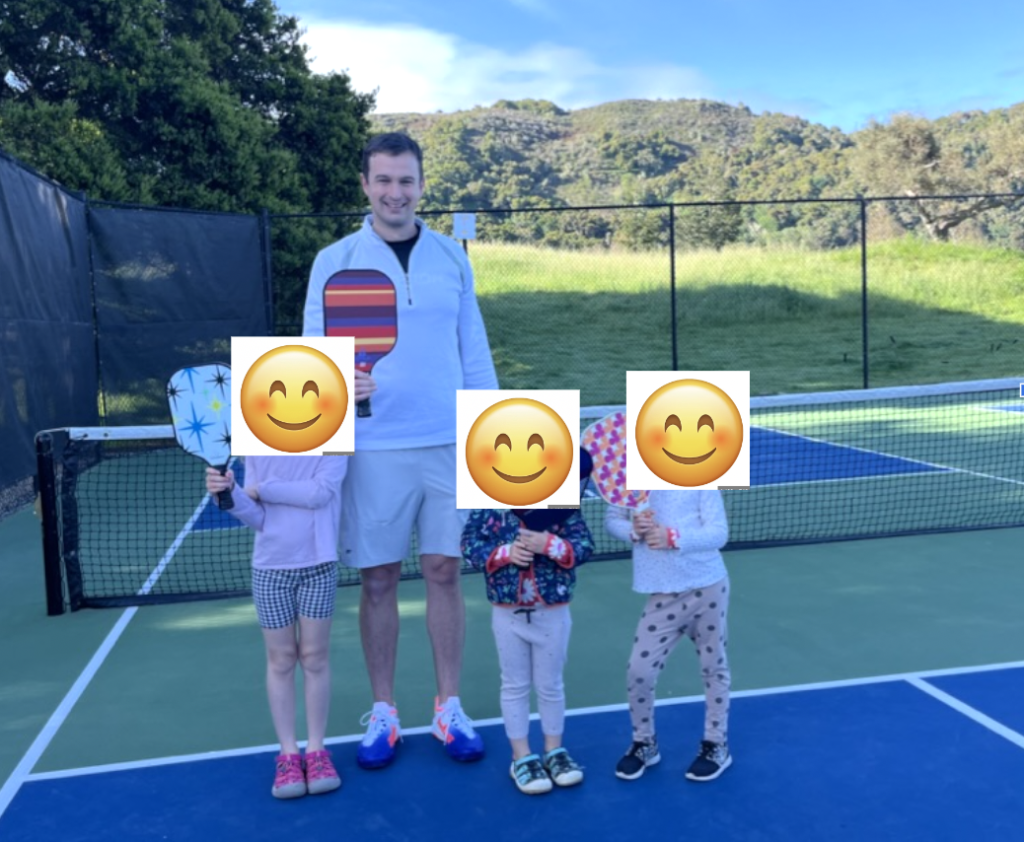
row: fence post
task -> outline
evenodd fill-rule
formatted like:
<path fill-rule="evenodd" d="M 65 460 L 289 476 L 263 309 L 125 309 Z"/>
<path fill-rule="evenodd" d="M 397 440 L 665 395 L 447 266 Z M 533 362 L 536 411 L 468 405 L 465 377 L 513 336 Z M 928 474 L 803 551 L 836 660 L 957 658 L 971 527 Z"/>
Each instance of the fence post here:
<path fill-rule="evenodd" d="M 80 195 L 84 205 L 87 237 L 88 267 L 94 339 L 94 358 L 95 362 L 101 423 L 106 425 L 108 416 L 100 347 L 100 334 L 98 320 L 97 296 L 94 263 L 94 237 L 91 206 L 87 193 L 83 191 Z"/>
<path fill-rule="evenodd" d="M 263 251 L 262 259 L 266 316 L 267 322 L 267 336 L 276 336 L 272 272 L 271 218 L 268 209 L 264 207 L 261 213 L 261 224 L 260 229 Z"/>
<path fill-rule="evenodd" d="M 669 204 L 669 238 L 670 260 L 670 285 L 671 307 L 672 355 L 672 371 L 678 371 L 677 324 L 676 279 L 675 254 L 675 204 Z"/>
<path fill-rule="evenodd" d="M 869 389 L 869 342 L 868 319 L 868 280 L 867 257 L 867 215 L 866 210 L 867 204 L 864 198 L 860 196 L 861 256 L 862 339 L 862 353 L 863 389 Z"/>

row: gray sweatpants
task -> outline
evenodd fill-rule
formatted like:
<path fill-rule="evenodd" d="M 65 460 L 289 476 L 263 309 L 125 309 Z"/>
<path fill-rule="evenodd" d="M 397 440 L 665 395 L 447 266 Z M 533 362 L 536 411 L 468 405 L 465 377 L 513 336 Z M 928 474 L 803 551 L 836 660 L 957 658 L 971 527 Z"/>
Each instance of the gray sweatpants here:
<path fill-rule="evenodd" d="M 710 586 L 677 594 L 654 594 L 649 597 L 638 624 L 627 672 L 627 689 L 634 740 L 647 740 L 655 734 L 654 721 L 655 687 L 669 655 L 684 635 L 694 642 L 700 662 L 706 701 L 704 739 L 719 743 L 726 743 L 729 706 L 730 673 L 727 656 L 727 618 L 729 581 L 728 577 Z"/>
<path fill-rule="evenodd" d="M 547 736 L 561 735 L 564 729 L 565 703 L 563 672 L 566 663 L 571 626 L 571 618 L 568 605 L 537 608 L 529 611 L 495 605 L 492 609 L 492 627 L 496 641 L 501 671 L 501 707 L 506 733 L 509 739 L 525 739 L 529 732 L 530 700 L 531 685 L 535 690 L 542 731 Z"/>

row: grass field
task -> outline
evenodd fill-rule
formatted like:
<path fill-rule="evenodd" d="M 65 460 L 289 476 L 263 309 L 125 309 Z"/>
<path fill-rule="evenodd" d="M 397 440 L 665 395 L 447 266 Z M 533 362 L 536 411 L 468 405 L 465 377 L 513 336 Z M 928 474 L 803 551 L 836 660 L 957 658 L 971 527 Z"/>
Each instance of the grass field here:
<path fill-rule="evenodd" d="M 575 251 L 476 241 L 469 248 L 483 313 L 503 388 L 580 388 L 582 405 L 624 402 L 626 370 L 669 370 L 673 361 L 669 252 Z M 861 252 L 858 247 L 828 251 L 732 246 L 719 251 L 676 251 L 677 356 L 679 370 L 750 370 L 753 396 L 863 387 L 864 342 L 862 332 Z M 868 248 L 868 380 L 870 387 L 1024 376 L 1024 253 L 980 246 L 926 243 L 908 239 L 881 242 Z M 164 418 L 163 384 L 153 380 L 130 394 L 107 395 L 107 408 L 116 424 Z"/>
<path fill-rule="evenodd" d="M 526 246 L 474 242 L 470 248 L 481 303 L 503 388 L 580 388 L 583 404 L 623 402 L 626 370 L 667 369 L 673 364 L 669 252 L 568 252 Z M 751 370 L 752 395 L 862 387 L 864 378 L 860 249 L 812 251 L 734 247 L 719 251 L 676 252 L 677 362 L 681 370 Z M 902 240 L 879 243 L 868 249 L 868 374 L 871 387 L 1021 375 L 1024 371 L 1024 254 L 1003 249 Z"/>

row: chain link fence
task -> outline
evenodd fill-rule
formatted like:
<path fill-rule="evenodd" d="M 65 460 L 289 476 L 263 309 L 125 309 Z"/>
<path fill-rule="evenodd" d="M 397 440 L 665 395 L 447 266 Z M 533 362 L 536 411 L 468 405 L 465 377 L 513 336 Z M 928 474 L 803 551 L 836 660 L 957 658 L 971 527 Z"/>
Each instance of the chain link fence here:
<path fill-rule="evenodd" d="M 754 395 L 837 390 L 1020 375 L 1024 368 L 1024 197 L 1002 197 L 1002 205 L 976 214 L 977 196 L 928 199 L 839 199 L 815 201 L 702 203 L 631 207 L 598 207 L 475 211 L 476 238 L 463 242 L 473 264 L 477 291 L 503 388 L 580 388 L 583 405 L 623 402 L 626 370 L 749 370 Z M 290 242 L 300 230 L 310 248 L 304 259 L 273 253 L 276 329 L 279 335 L 298 335 L 309 266 L 316 251 L 362 224 L 362 214 L 273 217 L 273 243 Z M 421 214 L 433 229 L 451 235 L 456 211 L 432 211 Z M 968 216 L 944 232 L 938 226 Z"/>
<path fill-rule="evenodd" d="M 466 242 L 501 384 L 505 388 L 580 388 L 582 405 L 621 403 L 627 370 L 750 370 L 753 395 L 821 391 L 1024 375 L 1024 195 L 679 203 L 673 205 L 476 210 L 476 238 Z M 8 157 L 0 155 L 0 333 L 4 345 L 0 381 L 0 434 L 8 444 L 0 460 L 0 496 L 23 502 L 32 472 L 31 439 L 41 429 L 60 426 L 163 423 L 165 379 L 180 366 L 228 356 L 231 335 L 299 335 L 309 270 L 317 251 L 361 226 L 363 213 L 247 216 L 100 203 L 67 191 Z M 451 235 L 455 210 L 422 213 L 434 230 Z"/>

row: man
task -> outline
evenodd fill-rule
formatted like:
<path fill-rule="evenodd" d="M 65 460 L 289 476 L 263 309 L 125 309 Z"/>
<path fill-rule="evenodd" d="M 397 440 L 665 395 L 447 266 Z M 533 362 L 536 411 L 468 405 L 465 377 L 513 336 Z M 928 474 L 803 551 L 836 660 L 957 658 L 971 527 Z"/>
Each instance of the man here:
<path fill-rule="evenodd" d="M 368 729 L 356 755 L 363 768 L 380 768 L 392 762 L 401 727 L 393 698 L 399 624 L 397 594 L 402 559 L 409 553 L 412 528 L 416 527 L 427 602 L 427 626 L 432 646 L 437 685 L 432 732 L 456 760 L 476 760 L 483 756 L 482 740 L 461 708 L 458 689 L 465 633 L 465 612 L 460 583 L 462 514 L 456 509 L 456 389 L 498 389 L 496 375 L 467 257 L 455 241 L 432 232 L 414 215 L 424 187 L 421 148 L 405 134 L 389 133 L 372 138 L 363 153 L 361 182 L 372 209 L 360 230 L 321 251 L 312 268 L 304 315 L 304 335 L 323 335 L 323 287 L 330 276 L 343 269 L 375 269 L 389 276 L 396 286 L 399 336 L 393 350 L 375 365 L 372 376 L 356 371 L 355 400 L 373 395 L 372 416 L 356 420 L 356 447 L 343 488 L 342 561 L 361 570 L 360 630 L 374 701 Z"/>

